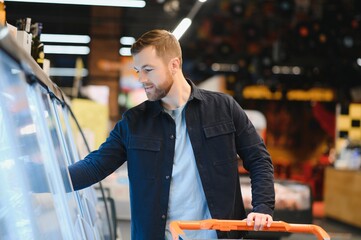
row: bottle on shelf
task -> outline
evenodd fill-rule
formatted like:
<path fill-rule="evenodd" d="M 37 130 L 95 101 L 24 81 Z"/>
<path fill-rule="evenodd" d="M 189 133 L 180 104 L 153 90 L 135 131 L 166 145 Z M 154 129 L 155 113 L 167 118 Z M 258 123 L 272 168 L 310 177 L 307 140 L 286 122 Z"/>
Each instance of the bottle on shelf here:
<path fill-rule="evenodd" d="M 26 18 L 25 21 L 25 31 L 28 33 L 30 33 L 31 22 L 31 18 Z"/>
<path fill-rule="evenodd" d="M 18 31 L 25 31 L 25 19 L 17 19 L 16 21 L 16 25 L 15 25 Z"/>
<path fill-rule="evenodd" d="M 35 23 L 31 25 L 31 31 L 33 39 L 32 40 L 32 45 L 31 54 L 34 59 L 40 66 L 41 67 L 43 67 L 44 60 L 45 56 L 44 51 L 44 44 L 40 41 L 40 37 L 42 30 L 42 23 Z"/>
<path fill-rule="evenodd" d="M 31 18 L 27 18 L 25 19 L 18 19 L 16 22 L 17 33 L 16 36 L 18 42 L 29 54 L 31 53 L 32 37 L 30 32 Z"/>

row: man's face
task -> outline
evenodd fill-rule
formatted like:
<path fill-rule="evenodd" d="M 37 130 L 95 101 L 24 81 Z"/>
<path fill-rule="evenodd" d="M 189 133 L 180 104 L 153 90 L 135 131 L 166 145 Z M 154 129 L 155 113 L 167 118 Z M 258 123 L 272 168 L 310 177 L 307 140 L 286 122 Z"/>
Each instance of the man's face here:
<path fill-rule="evenodd" d="M 173 78 L 168 67 L 161 58 L 156 55 L 155 47 L 150 46 L 145 48 L 137 54 L 133 56 L 134 64 L 134 68 L 138 74 L 139 80 L 143 85 L 147 96 L 150 101 L 154 101 L 159 100 L 165 97 L 168 93 L 173 83 Z"/>

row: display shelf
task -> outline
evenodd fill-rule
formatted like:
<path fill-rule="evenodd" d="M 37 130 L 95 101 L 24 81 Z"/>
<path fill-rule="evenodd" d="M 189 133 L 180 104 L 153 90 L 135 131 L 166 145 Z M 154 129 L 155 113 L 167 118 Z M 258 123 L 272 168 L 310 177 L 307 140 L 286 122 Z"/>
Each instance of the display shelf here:
<path fill-rule="evenodd" d="M 361 228 L 361 211 L 360 207 L 361 191 L 361 170 L 341 170 L 330 167 L 326 169 L 325 180 L 325 191 L 324 195 L 325 209 L 325 216 L 329 217 L 354 226 Z"/>

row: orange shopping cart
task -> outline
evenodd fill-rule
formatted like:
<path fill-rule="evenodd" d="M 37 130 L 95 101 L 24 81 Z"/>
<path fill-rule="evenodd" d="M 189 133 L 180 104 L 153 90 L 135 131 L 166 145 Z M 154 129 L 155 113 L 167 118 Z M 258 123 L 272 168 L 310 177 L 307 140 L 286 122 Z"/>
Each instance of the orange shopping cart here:
<path fill-rule="evenodd" d="M 205 230 L 234 231 L 252 231 L 254 226 L 247 226 L 246 220 L 226 220 L 208 219 L 210 220 L 192 221 L 174 221 L 170 223 L 170 232 L 171 230 L 173 240 L 190 240 L 185 234 L 183 230 Z M 299 233 L 303 233 L 312 234 L 316 236 L 318 240 L 330 240 L 330 237 L 325 230 L 320 227 L 316 225 L 310 224 L 296 224 L 288 223 L 281 221 L 274 221 L 270 227 L 264 228 L 263 232 L 280 232 Z"/>

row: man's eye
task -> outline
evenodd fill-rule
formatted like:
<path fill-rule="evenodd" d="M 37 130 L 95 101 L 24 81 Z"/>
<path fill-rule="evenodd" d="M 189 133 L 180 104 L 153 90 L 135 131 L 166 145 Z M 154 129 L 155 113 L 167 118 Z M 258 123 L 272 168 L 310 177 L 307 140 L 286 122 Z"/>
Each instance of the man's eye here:
<path fill-rule="evenodd" d="M 154 69 L 150 69 L 146 68 L 145 70 L 146 72 L 150 72 Z"/>

